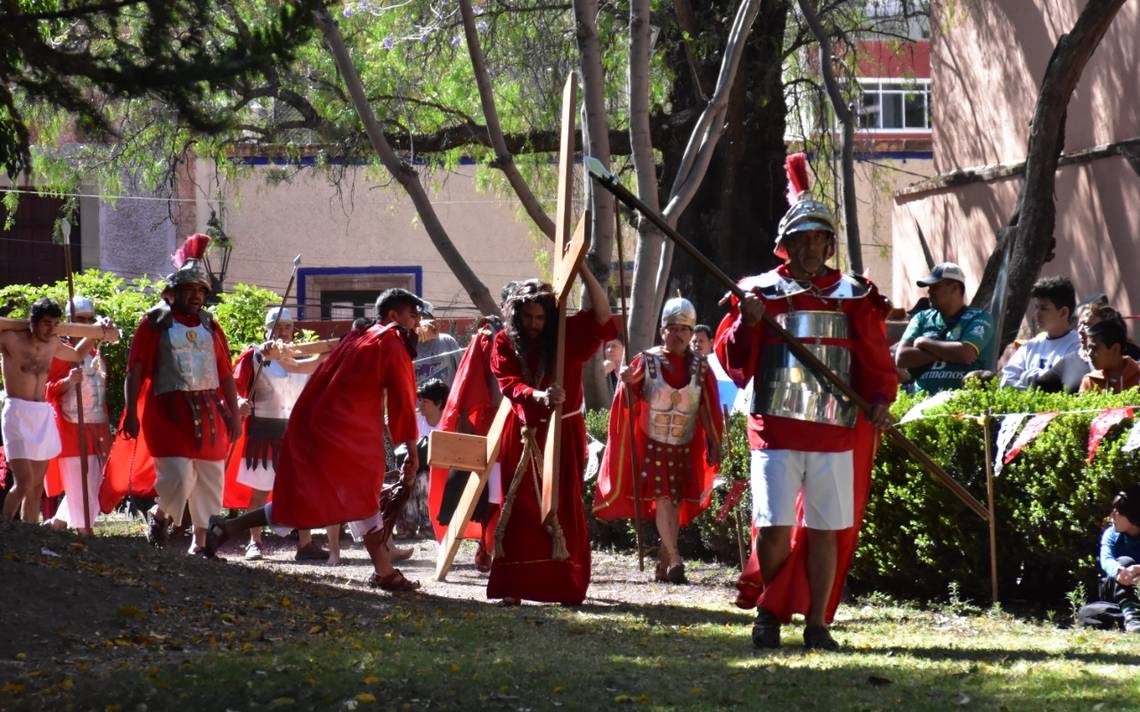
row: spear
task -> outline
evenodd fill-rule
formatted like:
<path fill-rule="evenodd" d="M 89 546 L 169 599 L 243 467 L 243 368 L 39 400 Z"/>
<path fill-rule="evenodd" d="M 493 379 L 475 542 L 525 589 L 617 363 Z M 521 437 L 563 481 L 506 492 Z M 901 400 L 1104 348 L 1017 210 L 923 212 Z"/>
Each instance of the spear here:
<path fill-rule="evenodd" d="M 625 188 L 614 174 L 610 173 L 599 160 L 586 155 L 584 162 L 592 176 L 598 183 L 614 194 L 616 198 L 648 219 L 719 281 L 742 303 L 747 294 L 730 277 L 675 229 L 666 219 Z M 868 415 L 872 412 L 872 406 L 854 391 L 852 387 L 832 371 L 809 350 L 777 322 L 766 310 L 761 317 L 765 328 L 785 342 L 798 360 L 810 369 L 820 381 Z M 984 521 L 989 521 L 989 512 L 984 505 L 892 424 L 883 430 L 900 447 L 926 468 L 938 481 L 949 489 L 966 505 Z"/>
<path fill-rule="evenodd" d="M 630 460 L 630 486 L 633 499 L 635 532 L 635 542 L 637 547 L 639 571 L 644 571 L 644 554 L 640 533 L 641 513 L 640 494 L 637 481 L 638 461 L 636 450 L 635 428 L 632 397 L 628 386 L 618 383 L 623 395 L 625 409 L 627 413 L 626 438 L 629 444 Z M 628 316 L 626 310 L 624 268 L 624 255 L 620 226 L 620 217 L 615 203 L 616 238 L 619 266 L 618 274 L 619 284 L 619 302 L 621 313 L 623 352 L 621 367 L 627 366 L 630 358 L 629 347 Z"/>
<path fill-rule="evenodd" d="M 84 529 L 90 533 L 92 529 L 88 486 L 89 474 L 82 389 L 80 384 L 73 384 L 73 388 L 76 404 L 78 439 L 78 448 L 80 455 L 80 464 Z M 74 298 L 75 294 L 70 244 L 71 222 L 65 218 L 61 222 L 61 233 L 63 238 L 69 305 L 69 320 L 74 322 L 76 310 Z"/>

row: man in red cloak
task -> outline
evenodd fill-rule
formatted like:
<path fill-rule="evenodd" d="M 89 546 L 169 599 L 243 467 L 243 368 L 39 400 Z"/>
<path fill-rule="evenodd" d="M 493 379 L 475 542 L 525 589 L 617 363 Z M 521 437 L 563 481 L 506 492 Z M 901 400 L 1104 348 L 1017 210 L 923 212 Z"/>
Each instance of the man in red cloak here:
<path fill-rule="evenodd" d="M 753 492 L 754 564 L 741 575 L 737 605 L 759 608 L 751 639 L 758 649 L 780 646 L 780 627 L 796 612 L 805 614 L 804 648 L 831 650 L 838 648 L 827 627 L 833 618 L 865 503 L 877 426 L 889 425 L 889 406 L 897 392 L 897 375 L 885 337 L 885 318 L 890 304 L 869 281 L 827 267 L 836 243 L 834 221 L 828 208 L 807 193 L 806 156 L 789 156 L 789 175 L 794 201 L 780 223 L 774 252 L 787 262 L 770 272 L 744 279 L 739 285 L 748 294 L 743 303 L 735 303 L 718 330 L 715 353 L 739 388 L 754 380 L 754 394 L 748 426 Z M 873 406 L 869 419 L 801 364 L 777 336 L 764 328 L 761 319 L 766 310 L 791 333 L 810 344 L 809 348 Z"/>
<path fill-rule="evenodd" d="M 690 347 L 697 313 L 690 301 L 679 297 L 667 301 L 661 316 L 662 345 L 637 355 L 625 371 L 611 408 L 606 452 L 595 492 L 594 515 L 603 519 L 633 518 L 636 514 L 655 519 L 661 543 L 655 577 L 658 582 L 686 583 L 684 567 L 677 544 L 679 530 L 708 506 L 713 483 L 718 470 L 723 423 L 716 380 L 705 358 Z M 638 465 L 636 472 L 631 472 L 631 445 Z M 634 509 L 634 497 L 638 498 L 640 513 Z M 634 430 L 631 444 L 629 425 L 632 421 Z"/>
<path fill-rule="evenodd" d="M 556 300 L 551 286 L 533 278 L 517 286 L 507 301 L 504 330 L 495 335 L 490 365 L 504 395 L 513 407 L 504 427 L 500 457 L 503 484 L 507 493 L 494 525 L 495 549 L 486 596 L 502 599 L 505 604 L 518 604 L 522 599 L 577 605 L 583 601 L 590 581 L 590 550 L 582 493 L 582 480 L 587 453 L 582 382 L 582 367 L 605 340 L 615 336 L 606 292 L 585 266 L 580 270 L 592 307 L 566 319 L 565 344 L 557 344 Z M 544 445 L 551 412 L 560 403 L 563 409 L 557 525 L 548 530 L 541 517 L 541 474 Z M 563 346 L 565 362 L 563 384 L 554 382 L 551 375 L 556 349 Z"/>
<path fill-rule="evenodd" d="M 423 301 L 407 290 L 396 288 L 383 291 L 375 304 L 380 322 L 353 328 L 312 375 L 293 408 L 282 444 L 270 503 L 230 521 L 217 516 L 211 520 L 205 550 L 209 557 L 227 540 L 248 529 L 269 525 L 311 530 L 350 521 L 361 534 L 375 569 L 369 584 L 390 591 L 409 591 L 420 587 L 392 566 L 387 540 L 393 522 L 380 511 L 379 499 L 385 472 L 383 452 L 385 413 L 393 442 L 406 444 L 408 453 L 403 465 L 404 482 L 413 484 L 418 470 L 415 379 L 411 359 L 414 354 L 414 335 Z"/>
<path fill-rule="evenodd" d="M 222 509 L 223 465 L 230 439 L 241 428 L 226 336 L 204 306 L 212 285 L 202 260 L 210 238 L 202 233 L 190 236 L 175 255 L 176 271 L 168 277 L 163 301 L 145 314 L 134 335 L 127 366 L 126 403 L 121 430 L 125 439 L 142 438 L 153 461 L 156 504 L 148 514 L 147 540 L 154 546 L 165 546 L 169 524 L 179 525 L 188 504 L 195 531 L 189 553 L 198 554 L 205 543 L 207 521 Z"/>
<path fill-rule="evenodd" d="M 62 446 L 60 454 L 49 464 L 45 479 L 45 494 L 50 498 L 65 493 L 54 518 L 49 523 L 55 528 L 73 527 L 82 534 L 91 534 L 99 509 L 98 494 L 102 478 L 103 465 L 112 441 L 106 398 L 107 366 L 97 346 L 80 364 L 53 358 L 47 379 L 46 396 L 54 408 Z M 92 324 L 96 322 L 95 303 L 87 297 L 76 295 L 66 305 L 67 313 L 75 323 Z M 84 424 L 84 449 L 80 448 L 77 392 L 81 393 Z M 87 511 L 84 515 L 82 457 L 87 457 Z"/>

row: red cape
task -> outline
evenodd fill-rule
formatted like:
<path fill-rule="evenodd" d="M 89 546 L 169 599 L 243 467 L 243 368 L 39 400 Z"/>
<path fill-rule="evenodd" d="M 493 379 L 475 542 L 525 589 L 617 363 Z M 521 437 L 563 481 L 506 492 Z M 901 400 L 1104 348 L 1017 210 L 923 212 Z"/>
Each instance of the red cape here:
<path fill-rule="evenodd" d="M 490 356 L 494 335 L 478 332 L 471 340 L 460 362 L 438 425 L 437 430 L 448 432 L 458 432 L 486 435 L 494 417 L 499 396 L 496 386 L 492 389 L 490 363 Z M 431 522 L 436 539 L 441 542 L 446 534 L 448 527 L 439 523 L 437 518 L 449 472 L 447 468 L 432 467 L 429 480 L 428 503 Z M 477 539 L 483 536 L 483 526 L 475 522 L 469 522 L 461 538 Z"/>
<path fill-rule="evenodd" d="M 128 440 L 123 433 L 123 425 L 121 420 L 104 469 L 104 475 L 99 494 L 100 508 L 103 513 L 110 513 L 123 498 L 129 495 L 144 497 L 156 497 L 154 487 L 156 475 L 153 457 L 140 431 L 140 437 Z M 140 395 L 138 403 L 138 417 L 141 424 L 148 399 Z M 143 377 L 140 393 L 147 393 L 152 383 L 148 374 Z"/>
<path fill-rule="evenodd" d="M 226 464 L 223 494 L 223 507 L 234 509 L 245 509 L 249 507 L 252 489 L 236 480 L 246 445 L 246 428 L 249 421 L 246 417 L 240 434 L 236 439 L 230 451 Z M 248 399 L 251 388 L 254 365 L 253 358 L 254 348 L 250 347 L 241 353 L 235 362 L 234 369 L 235 384 L 239 397 Z"/>
<path fill-rule="evenodd" d="M 611 406 L 605 455 L 601 467 L 595 492 L 593 514 L 600 519 L 634 518 L 634 500 L 632 493 L 630 471 L 631 465 L 629 431 L 630 409 L 627 405 L 625 384 L 620 382 Z M 689 493 L 697 495 L 683 497 L 679 508 L 680 526 L 684 526 L 709 506 L 714 481 L 720 466 L 707 463 L 707 439 L 702 419 L 698 418 L 691 445 L 691 471 L 699 474 L 700 488 L 687 488 Z M 723 415 L 719 406 L 719 394 L 715 377 L 711 370 L 706 370 L 701 395 L 701 408 L 709 418 L 715 431 L 712 435 L 719 444 L 723 439 Z M 648 437 L 636 424 L 634 430 L 635 451 L 639 459 L 645 456 Z M 632 422 L 639 423 L 645 415 L 646 401 L 633 392 Z M 640 518 L 652 521 L 655 515 L 655 499 L 642 495 Z M 639 354 L 631 364 L 634 374 L 639 373 L 643 368 L 644 358 Z"/>
<path fill-rule="evenodd" d="M 59 459 L 63 457 L 78 457 L 80 453 L 78 441 L 79 428 L 77 424 L 66 421 L 60 416 L 61 406 L 60 400 L 66 391 L 65 384 L 71 370 L 76 364 L 53 358 L 49 371 L 46 387 L 46 397 L 55 410 L 55 417 L 61 440 L 62 448 L 60 455 L 50 460 L 45 474 L 44 487 L 44 496 L 50 498 L 64 494 L 62 476 L 59 467 Z M 88 454 L 104 455 L 111 440 L 109 424 L 105 421 L 96 423 L 85 423 L 86 449 Z M 99 473 L 88 473 L 97 477 Z"/>
<path fill-rule="evenodd" d="M 394 444 L 417 440 L 417 426 L 415 416 L 416 392 L 412 362 L 399 331 L 394 325 L 375 325 L 351 331 L 313 374 L 292 411 L 279 458 L 273 492 L 272 523 L 301 529 L 316 528 L 369 517 L 377 513 L 385 469 L 383 442 L 385 397 L 388 419 L 387 424 Z"/>

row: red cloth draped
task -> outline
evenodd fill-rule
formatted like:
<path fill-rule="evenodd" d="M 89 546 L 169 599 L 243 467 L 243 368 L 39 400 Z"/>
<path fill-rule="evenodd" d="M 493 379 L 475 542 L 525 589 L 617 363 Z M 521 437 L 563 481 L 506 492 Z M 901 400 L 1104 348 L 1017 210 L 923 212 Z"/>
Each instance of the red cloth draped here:
<path fill-rule="evenodd" d="M 49 370 L 46 386 L 46 399 L 54 407 L 57 427 L 60 434 L 62 449 L 59 455 L 51 460 L 45 473 L 44 490 L 45 497 L 54 497 L 64 493 L 63 485 L 58 460 L 64 457 L 80 457 L 78 424 L 67 421 L 60 415 L 62 408 L 61 400 L 64 394 L 70 390 L 66 383 L 71 370 L 80 364 L 53 358 Z M 109 449 L 112 437 L 108 421 L 84 424 L 86 453 L 101 455 L 104 459 Z"/>
<path fill-rule="evenodd" d="M 590 581 L 590 549 L 582 493 L 582 482 L 587 452 L 584 420 L 578 412 L 582 404 L 582 367 L 607 338 L 613 338 L 616 332 L 611 321 L 599 326 L 589 310 L 567 318 L 565 340 L 565 370 L 562 386 L 567 394 L 562 413 L 570 415 L 563 422 L 560 455 L 559 504 L 557 515 L 570 556 L 567 560 L 551 559 L 552 538 L 541 521 L 541 501 L 532 479 L 542 473 L 524 472 L 526 479 L 518 489 L 501 544 L 505 555 L 494 558 L 487 588 L 488 598 L 512 598 L 577 605 L 583 601 Z M 500 332 L 494 339 L 491 367 L 503 393 L 513 405 L 505 426 L 500 457 L 504 494 L 508 490 L 522 454 L 522 429 L 525 424 L 537 429 L 535 436 L 539 449 L 544 447 L 549 411 L 529 397 L 537 389 L 526 382 L 522 362 L 506 332 Z M 526 355 L 530 374 L 538 373 L 540 354 L 533 350 Z M 551 385 L 548 373 L 536 387 L 541 390 Z M 499 519 L 498 513 L 487 526 L 493 531 Z"/>
<path fill-rule="evenodd" d="M 1022 450 L 1043 431 L 1052 420 L 1060 414 L 1056 411 L 1037 413 L 1027 422 L 1003 459 L 1004 464 L 1010 464 Z"/>
<path fill-rule="evenodd" d="M 1117 425 L 1127 418 L 1132 417 L 1132 407 L 1121 407 L 1119 408 L 1108 408 L 1097 414 L 1091 422 L 1088 439 L 1088 448 L 1087 461 L 1091 463 L 1104 437 Z"/>
<path fill-rule="evenodd" d="M 142 378 L 137 405 L 137 414 L 140 425 L 139 439 L 129 440 L 122 434 L 122 421 L 106 464 L 100 494 L 100 505 L 103 512 L 109 512 L 127 495 L 154 496 L 155 469 L 153 457 L 182 457 L 210 460 L 222 460 L 228 451 L 229 439 L 222 414 L 223 406 L 220 389 L 216 395 L 217 407 L 212 408 L 212 423 L 203 423 L 202 444 L 196 443 L 192 422 L 194 414 L 179 392 L 156 395 L 152 390 L 152 380 L 156 366 L 161 328 L 154 327 L 145 315 L 133 336 L 127 368 L 131 369 L 137 364 L 141 365 Z M 212 325 L 213 343 L 219 383 L 229 377 L 231 367 L 227 341 L 220 325 L 215 320 Z M 184 325 L 193 327 L 202 323 L 197 315 L 187 315 L 173 308 L 173 318 Z M 209 438 L 210 427 L 214 434 L 214 439 Z"/>
<path fill-rule="evenodd" d="M 620 383 L 611 406 L 606 450 L 598 478 L 593 508 L 594 516 L 603 519 L 633 518 L 634 514 L 634 499 L 631 492 L 629 438 L 630 409 L 626 401 L 626 386 Z M 680 525 L 684 526 L 703 511 L 709 504 L 713 483 L 720 466 L 707 463 L 707 437 L 702 419 L 699 415 L 690 446 L 691 464 L 689 470 L 692 475 L 684 485 L 679 509 Z M 710 369 L 705 369 L 700 408 L 713 425 L 714 431 L 711 435 L 719 444 L 723 436 L 723 415 L 719 406 L 719 394 L 715 376 Z M 689 354 L 678 356 L 662 353 L 662 360 L 667 359 L 672 367 L 661 369 L 666 382 L 674 388 L 681 388 L 690 381 Z M 641 518 L 651 520 L 655 517 L 656 504 L 652 481 L 643 480 L 639 492 Z M 642 423 L 647 406 L 641 395 L 643 381 L 638 381 L 628 390 L 633 400 L 633 423 Z M 644 459 L 649 436 L 639 426 L 634 425 L 634 439 L 637 457 Z M 645 371 L 645 354 L 638 354 L 630 364 L 635 379 Z"/>
<path fill-rule="evenodd" d="M 455 432 L 486 435 L 494 417 L 499 397 L 497 384 L 493 383 L 494 376 L 491 372 L 491 351 L 494 338 L 492 334 L 479 331 L 471 340 L 460 362 L 437 429 L 444 432 Z M 428 504 L 432 526 L 436 539 L 441 542 L 446 534 L 448 527 L 439 523 L 436 518 L 440 508 L 449 471 L 447 468 L 432 467 L 429 480 Z M 469 522 L 463 534 L 463 538 L 476 539 L 483 537 L 483 527 L 476 522 Z"/>
<path fill-rule="evenodd" d="M 385 471 L 385 458 L 382 450 L 385 400 L 390 434 L 396 444 L 417 440 L 417 426 L 415 417 L 416 391 L 412 364 L 399 329 L 392 324 L 352 330 L 317 368 L 293 408 L 279 458 L 273 492 L 272 523 L 302 529 L 315 528 L 370 517 L 378 511 L 380 493 Z"/>
<path fill-rule="evenodd" d="M 246 445 L 246 428 L 248 424 L 248 417 L 243 422 L 242 430 L 230 450 L 226 464 L 223 494 L 223 508 L 244 509 L 249 507 L 252 489 L 236 480 Z M 233 373 L 236 389 L 239 397 L 248 399 L 252 386 L 253 374 L 255 366 L 253 358 L 254 348 L 249 347 L 239 355 L 234 364 Z"/>

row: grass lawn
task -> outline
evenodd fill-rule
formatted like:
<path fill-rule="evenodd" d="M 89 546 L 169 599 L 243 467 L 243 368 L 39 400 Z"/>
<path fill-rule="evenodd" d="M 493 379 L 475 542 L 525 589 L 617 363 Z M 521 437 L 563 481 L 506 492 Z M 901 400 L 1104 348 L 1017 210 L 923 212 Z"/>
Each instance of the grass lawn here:
<path fill-rule="evenodd" d="M 722 579 L 711 593 L 695 583 L 682 598 L 656 584 L 642 584 L 632 560 L 596 576 L 597 592 L 580 609 L 532 605 L 502 609 L 479 599 L 424 594 L 395 597 L 264 567 L 207 562 L 149 550 L 122 536 L 76 548 L 60 535 L 35 533 L 62 554 L 62 561 L 35 556 L 45 541 L 21 547 L 12 543 L 32 536 L 27 529 L 0 531 L 0 580 L 5 581 L 5 622 L 45 616 L 44 596 L 8 585 L 16 574 L 50 592 L 54 576 L 90 575 L 85 588 L 96 596 L 74 602 L 84 613 L 62 630 L 47 625 L 21 632 L 32 644 L 0 643 L 0 709 L 187 710 L 322 709 L 467 710 L 613 709 L 976 710 L 1140 710 L 1140 636 L 1073 630 L 955 605 L 926 611 L 882 599 L 844 604 L 834 631 L 844 648 L 838 653 L 802 653 L 799 624 L 785 629 L 785 648 L 776 652 L 754 652 L 749 639 L 750 614 L 732 608 Z M 607 595 L 606 582 L 628 569 L 631 594 L 622 598 Z M 125 570 L 161 573 L 160 582 L 124 582 Z"/>

